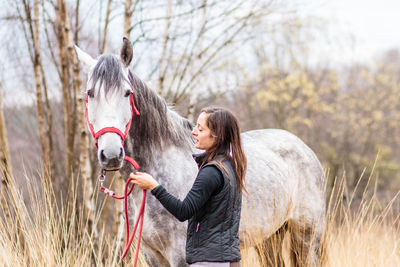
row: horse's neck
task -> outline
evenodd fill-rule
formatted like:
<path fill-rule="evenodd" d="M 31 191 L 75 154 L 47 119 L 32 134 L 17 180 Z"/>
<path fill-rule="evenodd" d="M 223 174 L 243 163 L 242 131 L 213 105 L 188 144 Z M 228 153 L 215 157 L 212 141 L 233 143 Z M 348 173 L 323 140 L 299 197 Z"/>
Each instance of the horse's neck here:
<path fill-rule="evenodd" d="M 140 113 L 140 116 L 134 116 L 129 133 L 129 139 L 126 145 L 126 151 L 128 155 L 133 157 L 139 164 L 142 170 L 148 170 L 153 168 L 156 160 L 169 151 L 176 151 L 177 154 L 181 153 L 188 154 L 192 151 L 193 143 L 191 135 L 191 125 L 188 121 L 167 107 L 165 101 L 136 77 L 132 76 L 132 82 L 135 88 L 135 101 Z"/>

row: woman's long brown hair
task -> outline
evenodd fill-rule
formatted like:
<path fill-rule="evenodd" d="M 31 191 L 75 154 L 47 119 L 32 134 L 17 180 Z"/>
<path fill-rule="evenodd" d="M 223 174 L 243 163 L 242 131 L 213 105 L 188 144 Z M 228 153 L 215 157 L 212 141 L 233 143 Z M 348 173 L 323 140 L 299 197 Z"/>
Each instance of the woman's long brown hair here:
<path fill-rule="evenodd" d="M 216 156 L 222 152 L 224 158 L 229 158 L 231 154 L 233 166 L 238 182 L 238 188 L 239 192 L 247 192 L 244 183 L 247 164 L 247 160 L 242 148 L 242 145 L 240 135 L 240 127 L 237 118 L 227 109 L 216 107 L 208 107 L 210 108 L 205 108 L 201 111 L 208 115 L 207 120 L 207 127 L 211 130 L 211 134 L 216 138 L 212 147 L 206 151 L 206 155 L 204 163 L 216 160 Z M 216 162 L 226 173 L 226 171 L 221 162 Z"/>

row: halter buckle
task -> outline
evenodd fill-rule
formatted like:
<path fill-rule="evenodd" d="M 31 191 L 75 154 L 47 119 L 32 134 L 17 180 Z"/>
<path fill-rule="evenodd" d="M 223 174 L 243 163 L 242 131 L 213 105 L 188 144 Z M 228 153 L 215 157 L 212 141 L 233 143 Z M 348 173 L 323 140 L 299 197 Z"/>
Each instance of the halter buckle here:
<path fill-rule="evenodd" d="M 106 171 L 107 170 L 103 169 L 101 171 L 101 175 L 100 173 L 99 178 L 100 186 L 103 187 L 103 184 L 105 180 L 106 176 Z"/>

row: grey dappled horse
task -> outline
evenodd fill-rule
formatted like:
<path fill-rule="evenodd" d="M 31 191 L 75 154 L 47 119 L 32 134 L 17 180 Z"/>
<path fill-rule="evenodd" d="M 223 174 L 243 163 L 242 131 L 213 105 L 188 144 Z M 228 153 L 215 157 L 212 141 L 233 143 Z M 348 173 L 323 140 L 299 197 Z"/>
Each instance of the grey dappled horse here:
<path fill-rule="evenodd" d="M 243 145 L 248 161 L 246 184 L 248 194 L 244 196 L 240 229 L 241 247 L 257 246 L 259 254 L 263 259 L 271 253 L 276 255 L 263 262 L 268 265 L 282 265 L 282 242 L 284 234 L 289 232 L 291 263 L 297 266 L 317 266 L 319 259 L 319 249 L 325 222 L 325 176 L 320 163 L 313 151 L 298 138 L 287 131 L 274 129 L 251 130 L 242 134 Z M 98 138 L 98 159 L 103 169 L 120 169 L 122 176 L 127 177 L 132 170 L 130 164 L 125 164 L 123 160 L 125 153 L 136 160 L 140 166 L 140 170 L 150 173 L 171 193 L 181 199 L 185 197 L 195 179 L 198 170 L 191 153 L 196 152 L 191 134 L 192 124 L 168 107 L 163 99 L 147 86 L 128 69 L 132 56 L 132 44 L 124 37 L 120 58 L 113 55 L 101 55 L 97 60 L 75 47 L 82 66 L 88 75 L 87 91 L 89 95 L 87 107 L 89 119 L 96 131 L 104 127 L 116 127 L 123 132 L 131 116 L 131 105 L 128 97 L 133 85 L 135 105 L 140 112 L 140 116 L 134 115 L 127 139 L 124 144 L 118 134 L 108 132 Z M 147 200 L 142 240 L 142 250 L 150 266 L 186 266 L 185 257 L 186 223 L 181 223 L 168 213 L 155 198 L 149 195 Z M 131 221 L 136 218 L 142 195 L 141 190 L 136 188 L 130 203 Z"/>

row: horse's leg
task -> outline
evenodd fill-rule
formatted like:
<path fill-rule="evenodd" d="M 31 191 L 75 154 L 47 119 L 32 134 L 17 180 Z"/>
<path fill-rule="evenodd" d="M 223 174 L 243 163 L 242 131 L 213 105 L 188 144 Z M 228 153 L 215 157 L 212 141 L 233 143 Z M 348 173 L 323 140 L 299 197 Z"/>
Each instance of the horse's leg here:
<path fill-rule="evenodd" d="M 287 231 L 287 223 L 284 223 L 275 233 L 269 237 L 263 240 L 261 244 L 259 244 L 255 247 L 259 257 L 260 263 L 264 266 L 279 267 L 284 266 L 283 253 L 283 242 L 285 234 Z"/>
<path fill-rule="evenodd" d="M 313 226 L 309 224 L 303 222 L 299 223 L 300 222 L 289 221 L 290 243 L 290 248 L 291 260 L 292 266 L 298 267 L 309 266 L 314 267 L 318 266 L 320 253 L 319 252 L 321 241 L 322 234 Z"/>

